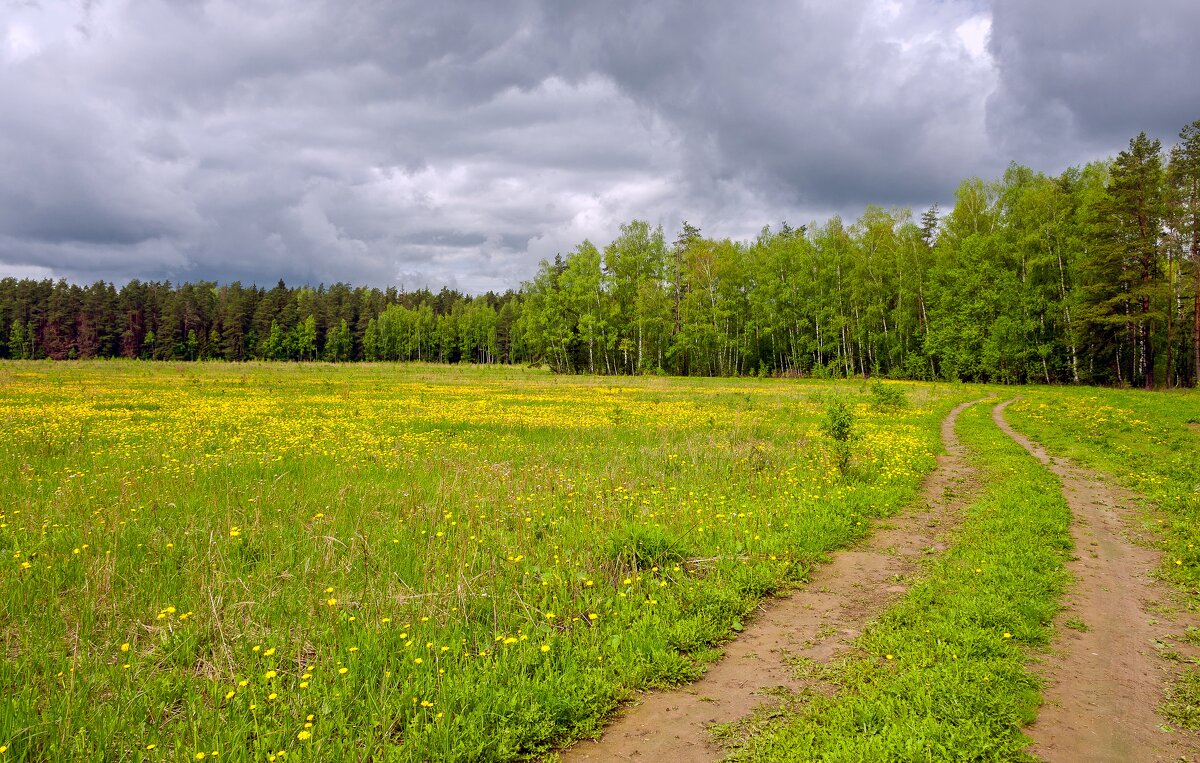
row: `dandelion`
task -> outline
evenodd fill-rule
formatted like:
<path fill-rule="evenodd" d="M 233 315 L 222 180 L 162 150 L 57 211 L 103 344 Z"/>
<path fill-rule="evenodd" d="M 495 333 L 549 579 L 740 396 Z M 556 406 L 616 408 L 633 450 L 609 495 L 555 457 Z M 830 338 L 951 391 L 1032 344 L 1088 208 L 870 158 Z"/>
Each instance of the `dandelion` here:
<path fill-rule="evenodd" d="M 348 672 L 348 668 L 344 667 L 342 667 L 338 669 L 338 673 L 343 675 L 347 673 Z"/>
<path fill-rule="evenodd" d="M 121 652 L 129 652 L 131 648 L 130 643 L 126 642 L 121 644 L 120 649 Z"/>
<path fill-rule="evenodd" d="M 309 739 L 312 735 L 310 731 L 306 730 L 301 730 L 297 735 L 297 739 L 301 740 L 301 741 Z"/>
<path fill-rule="evenodd" d="M 551 649 L 550 645 L 546 644 L 543 644 L 540 648 L 543 653 L 548 653 Z"/>
<path fill-rule="evenodd" d="M 334 607 L 337 603 L 337 599 L 335 598 L 328 598 L 325 603 L 330 607 Z"/>

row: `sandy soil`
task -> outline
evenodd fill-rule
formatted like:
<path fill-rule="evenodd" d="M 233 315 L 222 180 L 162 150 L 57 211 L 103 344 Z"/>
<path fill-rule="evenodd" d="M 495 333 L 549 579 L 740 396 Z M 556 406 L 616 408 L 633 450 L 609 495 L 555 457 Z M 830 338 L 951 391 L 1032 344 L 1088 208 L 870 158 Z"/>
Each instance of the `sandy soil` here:
<path fill-rule="evenodd" d="M 1067 567 L 1077 581 L 1070 591 L 1065 609 L 1058 619 L 1051 653 L 1037 669 L 1049 681 L 1037 721 L 1025 731 L 1035 741 L 1029 751 L 1049 761 L 1129 762 L 1140 761 L 1200 761 L 1200 736 L 1192 733 L 1164 731 L 1164 721 L 1156 712 L 1171 678 L 1180 668 L 1179 662 L 1161 657 L 1158 650 L 1167 647 L 1185 655 L 1191 648 L 1171 638 L 1196 622 L 1172 606 L 1173 589 L 1151 576 L 1161 563 L 1161 554 L 1143 544 L 1150 539 L 1136 536 L 1130 495 L 1105 484 L 1097 474 L 1080 469 L 1061 459 L 1050 459 L 1043 448 L 1010 429 L 1002 415 L 1010 401 L 997 406 L 992 414 L 996 424 L 1058 476 L 1074 519 L 1072 528 L 1076 557 Z"/>
<path fill-rule="evenodd" d="M 769 600 L 700 680 L 677 690 L 648 693 L 619 716 L 597 741 L 582 741 L 562 752 L 562 761 L 669 761 L 679 763 L 720 760 L 727 752 L 713 741 L 707 727 L 744 718 L 762 705 L 775 702 L 766 692 L 781 687 L 795 692 L 813 685 L 789 666 L 789 659 L 800 657 L 826 664 L 860 634 L 867 623 L 907 590 L 902 580 L 918 570 L 918 562 L 925 554 L 945 550 L 944 534 L 956 523 L 958 511 L 975 492 L 974 471 L 967 463 L 953 428 L 958 414 L 972 403 L 957 406 L 942 423 L 942 438 L 947 452 L 923 484 L 923 500 L 914 511 L 880 524 L 860 547 L 833 554 L 830 562 L 813 571 L 808 585 L 784 597 Z"/>

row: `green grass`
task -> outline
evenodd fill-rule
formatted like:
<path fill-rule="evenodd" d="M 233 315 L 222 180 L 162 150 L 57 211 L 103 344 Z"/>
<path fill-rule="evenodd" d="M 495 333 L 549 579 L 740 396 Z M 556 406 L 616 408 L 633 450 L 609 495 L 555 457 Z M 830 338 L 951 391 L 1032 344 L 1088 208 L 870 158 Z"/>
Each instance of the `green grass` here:
<path fill-rule="evenodd" d="M 592 732 L 632 690 L 689 680 L 761 597 L 801 581 L 823 554 L 861 539 L 873 517 L 890 515 L 911 501 L 939 449 L 938 424 L 950 407 L 978 391 L 951 386 L 903 385 L 907 406 L 860 383 L 560 377 L 530 370 L 381 365 L 278 365 L 0 362 L 0 496 L 0 744 L 8 760 L 272 759 L 501 760 L 535 756 L 555 743 Z M 838 468 L 842 452 L 819 431 L 829 399 L 848 400 L 855 430 L 845 474 Z M 1019 640 L 1034 633 L 1005 620 Z"/>
<path fill-rule="evenodd" d="M 1063 566 L 1070 552 L 1070 515 L 1055 478 L 991 423 L 989 403 L 972 407 L 959 418 L 959 434 L 982 471 L 983 492 L 966 510 L 949 550 L 929 562 L 922 578 L 898 605 L 887 611 L 858 639 L 856 653 L 824 672 L 839 688 L 833 697 L 818 695 L 790 704 L 790 711 L 765 723 L 745 741 L 733 758 L 750 761 L 805 760 L 847 761 L 1028 760 L 1021 727 L 1033 719 L 1040 701 L 1038 680 L 1027 667 L 1029 657 L 1049 641 L 1053 616 L 1068 578 Z"/>

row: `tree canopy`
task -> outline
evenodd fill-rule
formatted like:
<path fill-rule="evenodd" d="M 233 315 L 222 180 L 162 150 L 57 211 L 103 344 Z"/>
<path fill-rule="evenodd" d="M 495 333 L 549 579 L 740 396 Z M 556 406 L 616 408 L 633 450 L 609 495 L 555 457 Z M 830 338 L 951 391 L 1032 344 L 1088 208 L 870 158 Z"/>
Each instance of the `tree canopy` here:
<path fill-rule="evenodd" d="M 943 216 L 935 206 L 914 219 L 911 210 L 869 207 L 853 223 L 834 217 L 818 225 L 765 227 L 752 242 L 705 238 L 700 228 L 685 221 L 673 239 L 644 220 L 629 221 L 607 245 L 584 240 L 573 251 L 541 263 L 535 275 L 517 291 L 473 296 L 446 289 L 438 293 L 334 285 L 264 288 L 239 284 L 130 282 L 119 289 L 102 281 L 88 286 L 45 280 L 0 279 L 0 357 L 60 359 L 102 357 L 184 360 L 416 360 L 488 363 L 543 363 L 562 373 L 721 375 L 885 375 L 899 378 L 1166 386 L 1196 383 L 1200 373 L 1200 120 L 1187 126 L 1170 152 L 1141 133 L 1113 160 L 1070 169 L 1055 178 L 1015 164 L 998 180 L 967 179 L 958 187 L 953 207 Z"/>

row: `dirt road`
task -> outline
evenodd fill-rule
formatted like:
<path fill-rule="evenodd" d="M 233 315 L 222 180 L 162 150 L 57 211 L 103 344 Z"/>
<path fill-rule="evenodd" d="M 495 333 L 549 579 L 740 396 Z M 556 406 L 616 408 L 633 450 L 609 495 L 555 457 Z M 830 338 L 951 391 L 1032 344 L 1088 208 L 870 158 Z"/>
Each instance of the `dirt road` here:
<path fill-rule="evenodd" d="M 1130 539 L 1133 528 L 1129 496 L 1103 482 L 1097 475 L 1047 455 L 1044 449 L 1011 429 L 1002 415 L 1011 400 L 994 408 L 993 417 L 998 426 L 1060 478 L 1065 498 L 1073 514 L 1072 534 L 1077 558 L 1067 566 L 1076 581 L 1057 625 L 1051 652 L 1038 672 L 1049 680 L 1037 721 L 1025 731 L 1035 741 L 1030 751 L 1049 761 L 1119 762 L 1200 760 L 1200 737 L 1191 733 L 1164 731 L 1156 710 L 1178 665 L 1158 655 L 1156 645 L 1165 645 L 1188 624 L 1181 621 L 1184 615 L 1170 612 L 1171 589 L 1151 576 L 1161 563 L 1160 553 Z"/>

